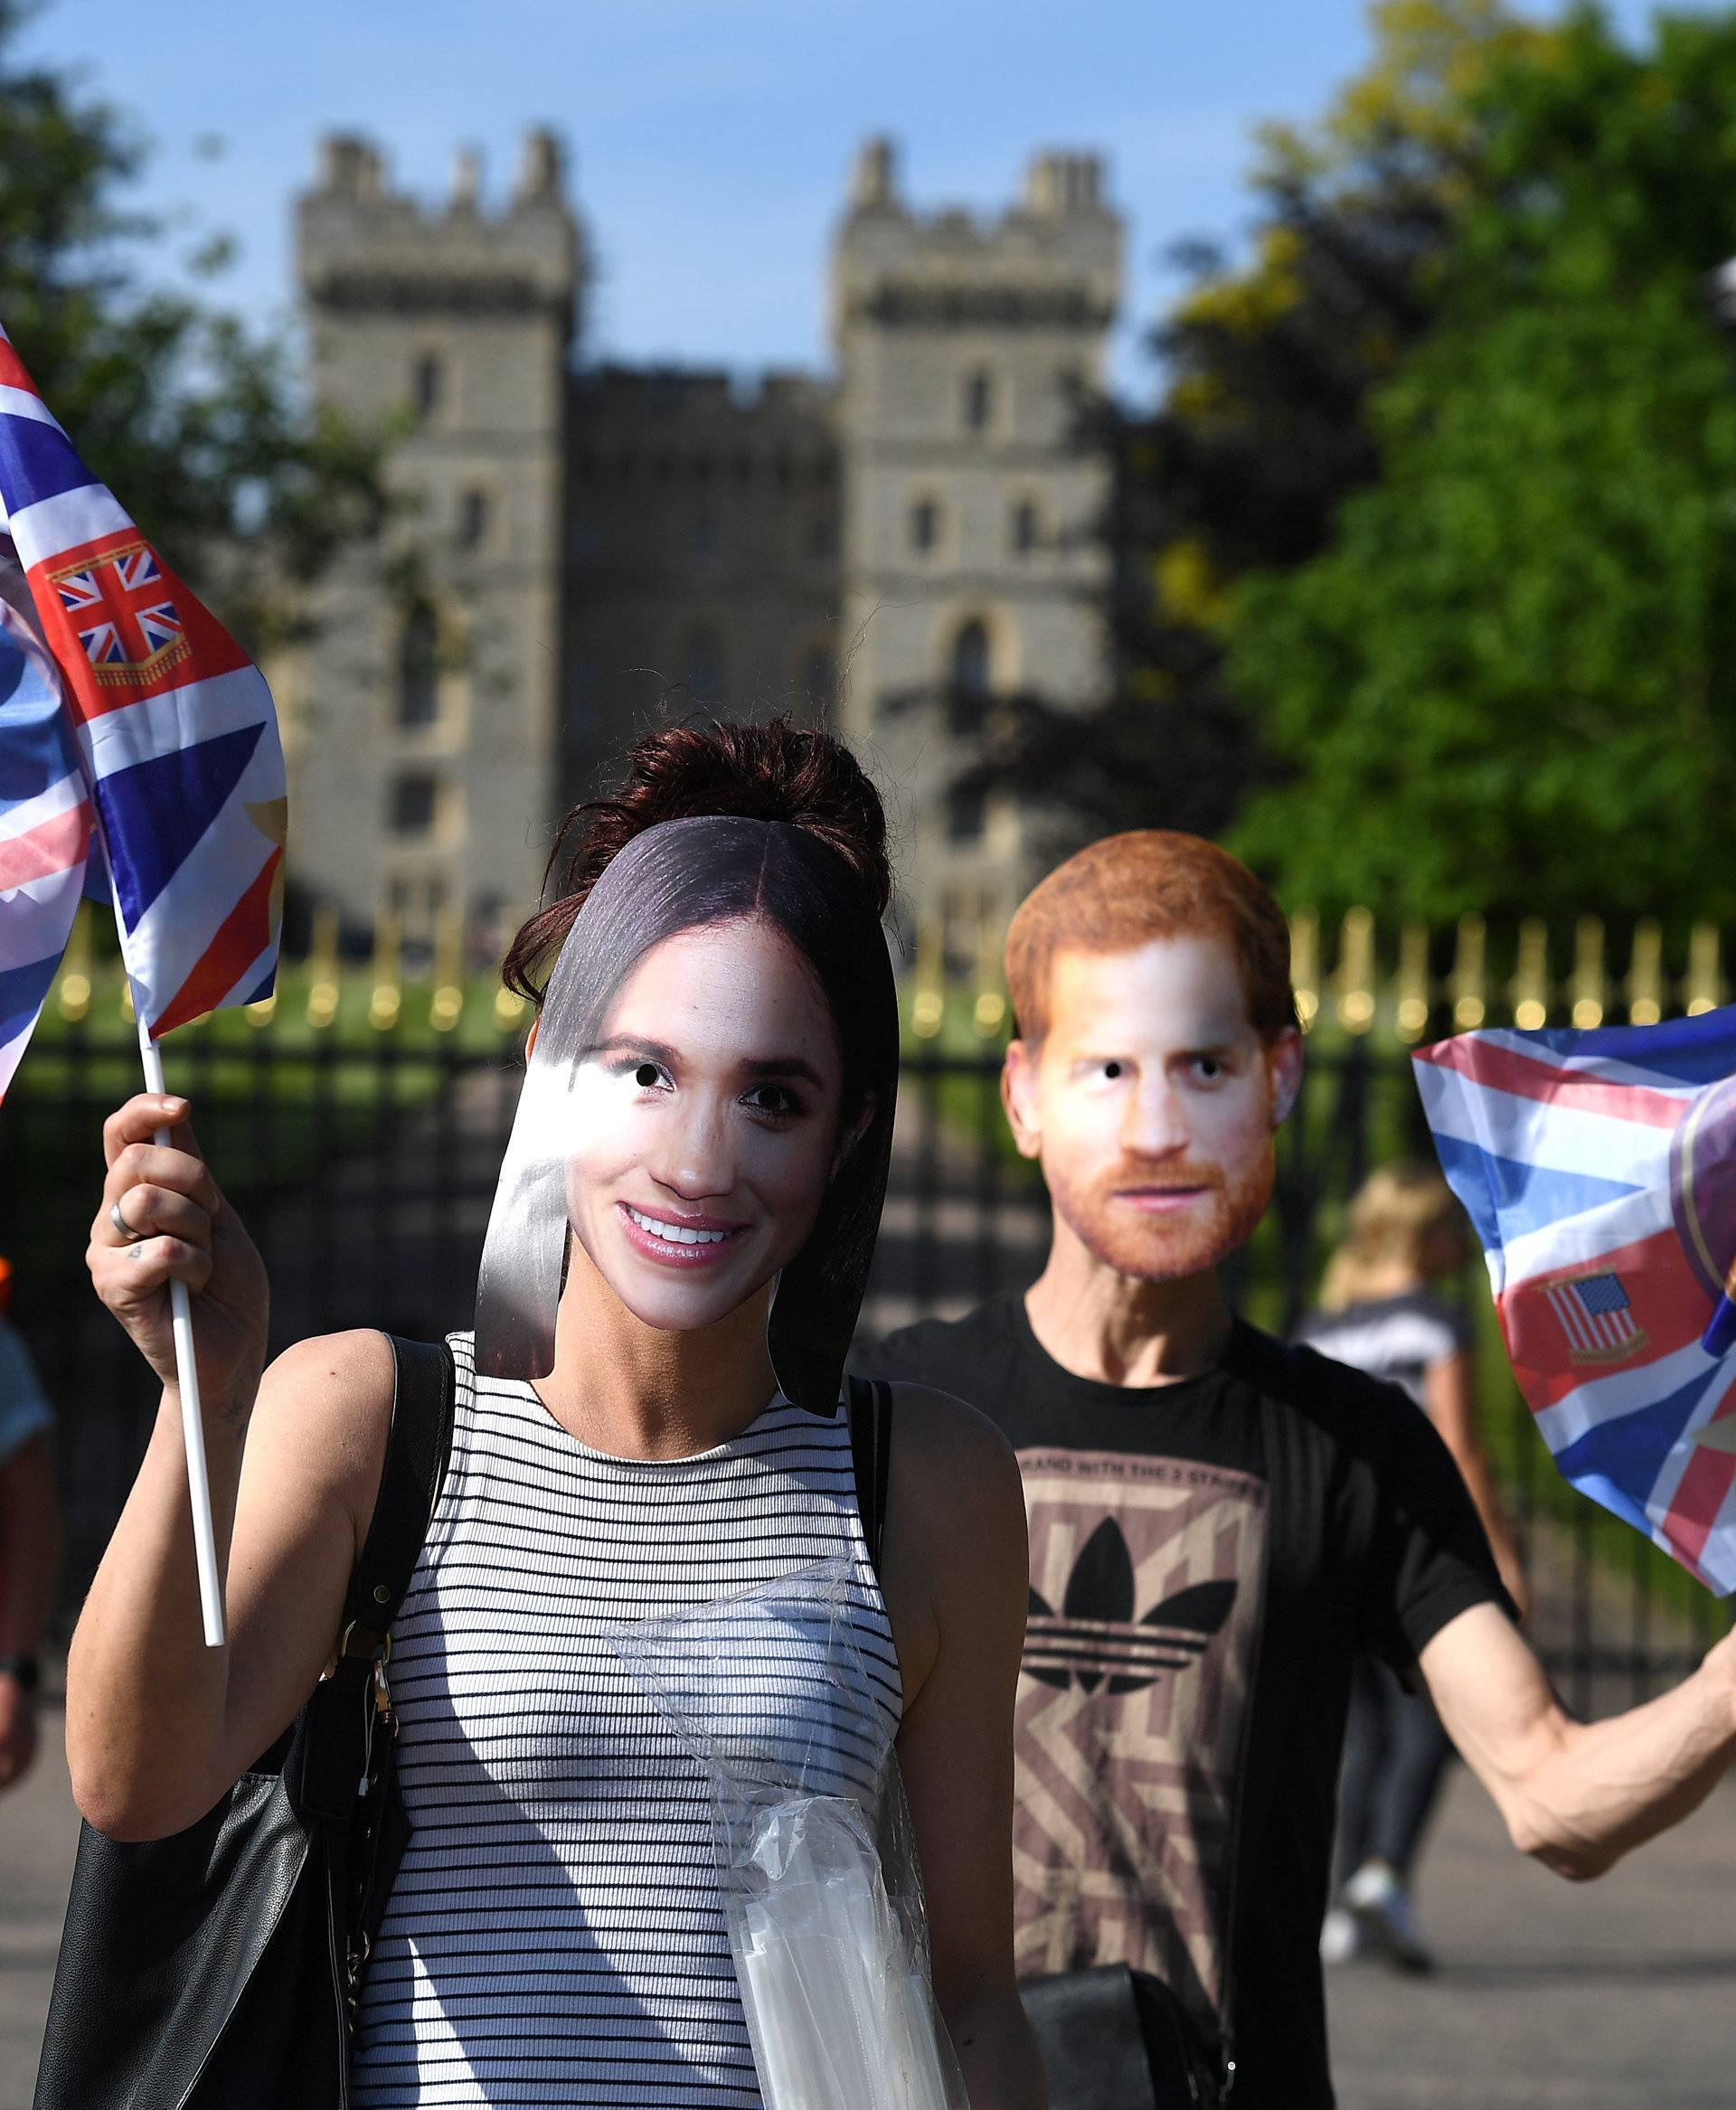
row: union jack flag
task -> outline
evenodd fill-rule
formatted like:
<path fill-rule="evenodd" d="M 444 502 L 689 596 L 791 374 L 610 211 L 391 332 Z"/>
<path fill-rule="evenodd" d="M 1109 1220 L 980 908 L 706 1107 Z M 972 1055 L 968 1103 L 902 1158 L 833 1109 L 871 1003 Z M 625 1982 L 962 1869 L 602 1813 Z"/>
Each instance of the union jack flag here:
<path fill-rule="evenodd" d="M 1648 1536 L 1722 1597 L 1736 1588 L 1736 1346 L 1729 1326 L 1736 1270 L 1736 1008 L 1654 1027 L 1470 1032 L 1418 1052 L 1418 1082 L 1446 1175 L 1470 1214 L 1485 1251 L 1502 1329 L 1519 1385 L 1559 1468 L 1569 1481 Z"/>
<path fill-rule="evenodd" d="M 151 546 L 109 491 L 94 478 L 43 402 L 4 331 L 0 329 L 0 531 L 16 549 L 52 678 L 125 934 L 127 962 L 140 1014 L 154 1039 L 210 1010 L 266 996 L 275 979 L 287 808 L 283 759 L 270 693 L 256 665 Z M 23 949 L 46 942 L 41 928 L 26 939 L 0 882 L 0 1000 Z M 8 726 L 0 714 L 0 823 L 5 822 Z M 0 1090 L 5 1081 L 5 1005 L 0 1001 Z"/>
<path fill-rule="evenodd" d="M 190 651 L 174 601 L 161 598 L 165 587 L 154 551 L 141 541 L 130 549 L 119 548 L 101 561 L 78 569 L 56 570 L 49 573 L 92 667 L 126 669 L 119 679 L 135 682 L 141 673 L 188 656 Z"/>

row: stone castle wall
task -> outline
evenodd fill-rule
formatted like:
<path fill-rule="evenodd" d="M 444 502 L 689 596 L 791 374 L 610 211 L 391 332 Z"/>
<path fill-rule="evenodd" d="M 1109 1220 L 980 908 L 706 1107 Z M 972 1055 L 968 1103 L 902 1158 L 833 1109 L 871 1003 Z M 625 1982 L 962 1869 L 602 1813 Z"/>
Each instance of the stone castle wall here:
<path fill-rule="evenodd" d="M 773 373 L 745 391 L 722 373 L 574 364 L 585 257 L 552 138 L 534 133 L 505 207 L 485 207 L 476 163 L 461 156 L 449 199 L 431 209 L 392 191 L 373 147 L 348 137 L 327 141 L 318 184 L 298 202 L 298 259 L 317 393 L 364 426 L 393 429 L 389 474 L 403 503 L 377 547 L 352 552 L 315 598 L 311 641 L 280 678 L 291 777 L 294 877 L 361 928 L 387 907 L 422 934 L 442 905 L 506 923 L 534 900 L 555 819 L 663 708 L 708 707 L 750 716 L 781 709 L 843 726 L 892 797 L 907 901 L 960 886 L 1006 895 L 1024 876 L 1019 817 L 948 799 L 947 781 L 981 740 L 993 694 L 1024 687 L 1083 703 L 1102 686 L 1104 559 L 1091 532 L 1104 497 L 1101 470 L 1071 444 L 1080 395 L 1101 384 L 1101 343 L 1119 297 L 1120 233 L 1090 157 L 1048 155 L 1033 163 L 1021 203 L 995 221 L 907 207 L 885 143 L 865 149 L 835 246 L 832 297 L 838 378 Z"/>

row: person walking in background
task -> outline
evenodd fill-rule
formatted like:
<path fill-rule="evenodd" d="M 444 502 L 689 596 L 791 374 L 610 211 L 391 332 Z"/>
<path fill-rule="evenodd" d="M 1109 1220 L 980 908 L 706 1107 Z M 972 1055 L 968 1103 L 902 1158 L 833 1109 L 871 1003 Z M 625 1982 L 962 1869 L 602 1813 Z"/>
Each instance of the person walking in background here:
<path fill-rule="evenodd" d="M 0 1792 L 16 1785 L 31 1766 L 37 1747 L 36 1698 L 40 1681 L 40 1654 L 52 1619 L 59 1579 L 61 1540 L 60 1513 L 49 1436 L 54 1418 L 25 1344 L 5 1314 L 11 1279 L 10 1264 L 0 1258 Z"/>
<path fill-rule="evenodd" d="M 1426 1414 L 1449 1449 L 1476 1504 L 1505 1587 L 1518 1607 L 1525 1602 L 1523 1566 L 1480 1437 L 1475 1405 L 1471 1329 L 1464 1313 L 1434 1286 L 1459 1277 L 1469 1257 L 1461 1212 L 1445 1180 L 1427 1164 L 1403 1162 L 1379 1168 L 1363 1183 L 1349 1205 L 1345 1235 L 1328 1261 L 1316 1309 L 1297 1330 L 1297 1340 L 1344 1363 L 1401 1387 Z M 1411 1901 L 1413 1865 L 1453 1747 L 1428 1697 L 1407 1689 L 1385 1663 L 1365 1655 L 1354 1666 L 1339 1793 L 1333 1903 L 1322 1932 L 1322 1955 L 1328 1964 L 1343 1963 L 1370 1945 L 1404 1970 L 1426 1972 L 1433 1961 L 1418 1928 Z"/>

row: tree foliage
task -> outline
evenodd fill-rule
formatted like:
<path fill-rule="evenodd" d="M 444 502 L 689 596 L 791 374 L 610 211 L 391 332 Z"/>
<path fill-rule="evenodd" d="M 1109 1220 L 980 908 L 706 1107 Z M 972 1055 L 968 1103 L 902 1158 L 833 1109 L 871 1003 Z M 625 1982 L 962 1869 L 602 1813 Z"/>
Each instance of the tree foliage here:
<path fill-rule="evenodd" d="M 1234 839 L 1296 898 L 1443 918 L 1465 911 L 1736 913 L 1736 868 L 1725 845 L 1736 752 L 1736 369 L 1703 296 L 1705 273 L 1736 250 L 1736 16 L 1660 17 L 1645 50 L 1626 47 L 1599 9 L 1583 7 L 1542 48 L 1509 53 L 1466 99 L 1481 137 L 1484 173 L 1435 271 L 1433 326 L 1371 405 L 1380 481 L 1344 501 L 1329 547 L 1300 566 L 1249 579 L 1237 593 L 1228 674 L 1295 775 L 1255 799 Z"/>
<path fill-rule="evenodd" d="M 145 143 L 122 114 L 80 95 L 66 75 L 20 57 L 21 29 L 34 9 L 18 0 L 0 0 L 0 317 L 50 406 L 95 470 L 178 568 L 220 597 L 226 620 L 266 645 L 288 619 L 295 589 L 317 575 L 346 541 L 376 526 L 382 508 L 379 438 L 354 433 L 331 414 L 306 410 L 296 390 L 289 348 L 192 295 L 147 286 L 141 264 L 169 238 L 165 226 L 127 205 L 127 190 L 146 162 Z M 221 272 L 228 248 L 218 239 L 193 259 L 197 275 Z"/>
<path fill-rule="evenodd" d="M 1222 629 L 1234 582 L 1252 569 L 1302 564 L 1325 547 L 1340 502 L 1375 476 L 1380 462 L 1366 405 L 1431 325 L 1439 265 L 1482 183 L 1483 121 L 1469 94 L 1503 61 L 1546 43 L 1548 34 L 1495 0 L 1382 0 L 1372 9 L 1374 54 L 1311 129 L 1268 126 L 1259 134 L 1250 255 L 1237 266 L 1204 241 L 1184 250 L 1194 282 L 1150 340 L 1166 381 L 1155 412 L 1137 415 L 1100 406 L 1088 435 L 1110 462 L 1116 497 L 1107 532 L 1118 561 L 1110 619 L 1116 649 L 1112 694 L 1101 710 L 1080 713 L 1027 695 L 1002 712 L 1000 739 L 974 774 L 1052 816 L 1056 847 L 1117 827 L 1171 824 L 1219 833 L 1250 794 L 1282 773 L 1254 717 L 1224 677 Z"/>

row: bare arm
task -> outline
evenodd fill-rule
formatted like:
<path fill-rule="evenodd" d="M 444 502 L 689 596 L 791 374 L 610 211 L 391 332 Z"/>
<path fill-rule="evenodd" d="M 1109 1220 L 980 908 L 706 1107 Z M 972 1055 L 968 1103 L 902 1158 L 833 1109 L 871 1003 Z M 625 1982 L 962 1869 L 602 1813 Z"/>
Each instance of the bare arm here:
<path fill-rule="evenodd" d="M 0 1656 L 36 1656 L 47 1634 L 58 1586 L 61 1548 L 60 1509 L 49 1443 L 39 1434 L 24 1443 L 0 1467 Z M 29 1767 L 37 1745 L 34 1700 L 12 1675 L 0 1672 L 0 1790 L 14 1784 Z"/>
<path fill-rule="evenodd" d="M 1461 1351 L 1428 1366 L 1424 1379 L 1424 1404 L 1426 1412 L 1449 1450 L 1471 1495 L 1489 1540 L 1504 1585 L 1523 1614 L 1527 1605 L 1524 1570 L 1506 1512 L 1496 1489 L 1477 1418 L 1470 1357 Z"/>
<path fill-rule="evenodd" d="M 1569 1879 L 1586 1879 L 1601 1874 L 1626 1852 L 1684 1818 L 1704 1800 L 1736 1759 L 1736 1634 L 1715 1644 L 1694 1674 L 1660 1698 L 1609 1719 L 1584 1725 L 1567 1716 L 1533 1653 L 1499 1610 L 1484 1603 L 1451 1620 L 1421 1653 L 1420 1668 L 1447 1732 L 1497 1804 L 1515 1845 Z"/>
<path fill-rule="evenodd" d="M 1041 2062 L 1019 1999 L 1012 1951 L 1013 1706 L 1024 1635 L 1028 1576 L 1024 1500 L 1016 1460 L 998 1433 L 970 1408 L 925 1388 L 899 1384 L 883 1567 L 907 1695 L 898 1752 L 917 1839 L 927 1899 L 936 1997 L 963 2067 L 974 2110 L 1045 2110 L 1047 2094 Z"/>
<path fill-rule="evenodd" d="M 110 1119 L 104 1138 L 110 1168 L 89 1254 L 99 1293 L 164 1380 L 165 1391 L 145 1458 L 85 1604 L 69 1655 L 67 1741 L 76 1801 L 96 1828 L 120 1838 L 163 1837 L 197 1820 L 288 1724 L 312 1688 L 335 1640 L 347 1577 L 373 1504 L 390 1416 L 392 1359 L 382 1336 L 357 1333 L 299 1344 L 260 1378 L 267 1293 L 259 1258 L 200 1158 L 181 1105 L 172 1148 L 148 1143 L 165 1104 L 143 1095 Z M 222 1650 L 203 1646 L 166 1289 L 175 1276 L 191 1286 L 220 1569 L 226 1567 L 230 1641 Z M 112 1201 L 143 1237 L 128 1243 L 108 1219 Z"/>

